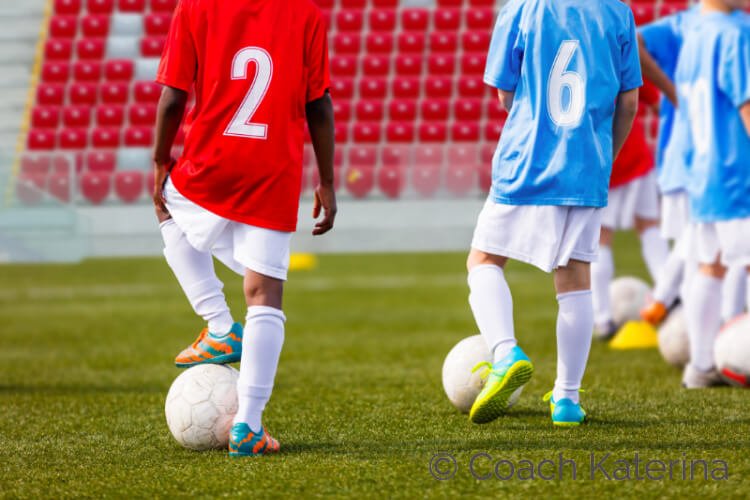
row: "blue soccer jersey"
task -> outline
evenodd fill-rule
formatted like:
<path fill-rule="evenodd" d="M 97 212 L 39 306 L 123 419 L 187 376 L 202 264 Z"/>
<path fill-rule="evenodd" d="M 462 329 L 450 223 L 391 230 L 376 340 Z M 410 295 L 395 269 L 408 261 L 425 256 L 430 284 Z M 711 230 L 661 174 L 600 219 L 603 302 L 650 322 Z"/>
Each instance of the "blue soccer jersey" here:
<path fill-rule="evenodd" d="M 689 164 L 688 189 L 691 201 L 691 216 L 698 222 L 711 222 L 750 217 L 750 136 L 741 119 L 739 108 L 750 103 L 750 23 L 746 16 L 713 13 L 702 16 L 686 33 L 676 73 L 676 83 L 679 95 L 678 120 L 689 121 L 692 143 L 692 152 Z"/>
<path fill-rule="evenodd" d="M 484 80 L 490 86 L 507 91 L 515 91 L 514 101 L 493 159 L 491 198 L 498 203 L 517 205 L 558 205 L 600 207 L 606 206 L 613 157 L 612 138 L 613 116 L 617 94 L 640 87 L 642 83 L 634 18 L 628 6 L 617 0 L 511 0 L 502 8 L 496 23 L 490 46 Z"/>
<path fill-rule="evenodd" d="M 686 173 L 685 156 L 689 153 L 685 150 L 689 147 L 689 132 L 685 123 L 682 127 L 674 124 L 675 110 L 671 102 L 663 95 L 660 104 L 659 134 L 656 157 L 660 188 L 663 193 L 667 193 L 685 189 L 686 185 Z M 683 42 L 683 33 L 699 13 L 700 6 L 695 6 L 687 10 L 662 18 L 638 29 L 647 50 L 667 76 L 674 81 L 678 58 Z M 671 142 L 670 150 L 667 157 L 667 149 Z"/>

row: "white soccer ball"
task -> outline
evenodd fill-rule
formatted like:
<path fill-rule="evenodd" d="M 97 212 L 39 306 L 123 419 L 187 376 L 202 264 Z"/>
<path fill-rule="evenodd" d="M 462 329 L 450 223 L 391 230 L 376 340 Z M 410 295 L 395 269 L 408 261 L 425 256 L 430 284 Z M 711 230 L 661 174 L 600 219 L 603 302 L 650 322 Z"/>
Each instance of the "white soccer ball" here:
<path fill-rule="evenodd" d="M 186 370 L 175 379 L 168 393 L 165 406 L 165 412 L 168 426 L 175 439 L 184 447 L 198 451 L 212 449 L 224 448 L 228 446 L 229 434 L 233 419 L 237 411 L 238 401 L 236 386 L 239 372 L 230 366 L 210 364 L 196 365 Z"/>
<path fill-rule="evenodd" d="M 733 320 L 723 327 L 716 340 L 714 356 L 717 369 L 729 384 L 744 387 L 750 387 L 750 314 L 746 314 Z"/>
<path fill-rule="evenodd" d="M 645 305 L 650 294 L 650 288 L 648 284 L 639 278 L 631 277 L 621 277 L 612 281 L 609 289 L 612 318 L 615 324 L 619 327 L 630 321 L 640 319 L 640 311 Z"/>
<path fill-rule="evenodd" d="M 442 369 L 442 380 L 445 393 L 452 404 L 462 413 L 469 413 L 474 401 L 486 382 L 486 370 L 480 369 L 472 374 L 472 369 L 480 362 L 492 362 L 492 356 L 483 338 L 479 334 L 466 338 L 457 343 L 446 356 Z M 519 387 L 510 397 L 508 403 L 509 408 L 515 404 L 520 397 L 523 387 Z"/>
<path fill-rule="evenodd" d="M 689 362 L 690 356 L 690 348 L 687 327 L 682 306 L 678 306 L 670 312 L 666 319 L 659 329 L 658 334 L 658 347 L 661 354 L 667 363 L 677 367 L 683 367 Z"/>

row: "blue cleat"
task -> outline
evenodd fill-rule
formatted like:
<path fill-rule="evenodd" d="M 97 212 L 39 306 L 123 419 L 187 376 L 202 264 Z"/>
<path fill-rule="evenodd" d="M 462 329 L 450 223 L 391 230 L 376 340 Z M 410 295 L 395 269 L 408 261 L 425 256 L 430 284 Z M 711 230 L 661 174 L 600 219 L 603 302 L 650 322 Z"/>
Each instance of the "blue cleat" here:
<path fill-rule="evenodd" d="M 223 335 L 219 335 L 208 332 L 207 327 L 202 330 L 197 340 L 190 346 L 182 351 L 175 359 L 175 363 L 178 368 L 186 368 L 201 364 L 225 364 L 239 362 L 241 358 L 242 347 L 243 327 L 240 323 L 234 323 L 229 332 Z"/>
<path fill-rule="evenodd" d="M 578 426 L 586 420 L 586 413 L 579 403 L 574 403 L 570 398 L 564 398 L 554 402 L 552 390 L 543 397 L 544 402 L 549 401 L 550 405 L 551 418 L 553 425 L 560 427 L 573 427 Z"/>
<path fill-rule="evenodd" d="M 508 408 L 508 402 L 513 393 L 529 381 L 533 373 L 534 368 L 528 357 L 519 347 L 515 346 L 507 356 L 494 364 L 486 363 L 481 363 L 474 367 L 474 371 L 482 367 L 486 367 L 490 369 L 488 378 L 482 390 L 477 397 L 470 411 L 469 420 L 478 424 L 491 422 L 506 412 Z"/>
<path fill-rule="evenodd" d="M 252 456 L 257 456 L 279 452 L 280 446 L 277 440 L 271 437 L 262 427 L 258 433 L 253 432 L 246 423 L 235 423 L 231 429 L 229 440 L 229 455 L 233 457 Z"/>

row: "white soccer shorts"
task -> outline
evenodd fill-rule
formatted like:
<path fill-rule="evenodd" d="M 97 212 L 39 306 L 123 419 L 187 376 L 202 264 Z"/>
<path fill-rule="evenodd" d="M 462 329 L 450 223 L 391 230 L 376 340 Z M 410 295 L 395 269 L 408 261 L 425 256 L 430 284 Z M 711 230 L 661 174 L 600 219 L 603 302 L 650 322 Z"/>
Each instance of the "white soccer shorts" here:
<path fill-rule="evenodd" d="M 719 255 L 721 255 L 721 263 L 726 266 L 750 266 L 750 217 L 710 223 L 692 223 L 690 230 L 690 250 L 697 252 L 698 263 L 705 264 L 714 263 Z"/>
<path fill-rule="evenodd" d="M 636 217 L 649 220 L 659 220 L 659 193 L 655 170 L 651 170 L 650 172 L 627 183 L 610 190 L 608 198 L 608 206 L 602 210 L 602 226 L 614 230 L 626 230 L 634 227 Z"/>
<path fill-rule="evenodd" d="M 686 191 L 676 191 L 663 194 L 661 203 L 662 207 L 660 233 L 665 239 L 678 240 L 687 229 L 690 223 L 690 206 L 689 197 Z"/>

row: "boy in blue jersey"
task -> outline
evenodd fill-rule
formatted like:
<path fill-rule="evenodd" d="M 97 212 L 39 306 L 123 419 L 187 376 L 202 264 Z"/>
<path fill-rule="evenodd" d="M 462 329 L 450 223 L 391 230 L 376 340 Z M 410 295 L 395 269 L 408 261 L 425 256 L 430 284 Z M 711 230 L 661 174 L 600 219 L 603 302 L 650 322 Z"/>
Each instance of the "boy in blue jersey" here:
<path fill-rule="evenodd" d="M 596 258 L 600 230 L 601 208 L 607 204 L 608 185 L 612 164 L 630 130 L 637 111 L 638 89 L 642 83 L 633 15 L 627 5 L 617 0 L 512 0 L 503 7 L 497 20 L 489 51 L 484 81 L 498 91 L 498 98 L 510 113 L 493 159 L 492 188 L 486 204 L 479 215 L 467 263 L 470 292 L 469 301 L 478 326 L 495 359 L 485 385 L 471 409 L 470 418 L 475 423 L 490 422 L 505 412 L 509 397 L 529 380 L 534 369 L 529 359 L 515 342 L 511 294 L 502 270 L 509 258 L 532 264 L 549 273 L 554 270 L 559 308 L 557 324 L 557 379 L 549 398 L 553 424 L 560 426 L 578 426 L 585 418 L 578 395 L 590 348 L 593 328 L 593 315 L 590 285 L 590 262 Z"/>
<path fill-rule="evenodd" d="M 700 20 L 687 31 L 676 72 L 676 86 L 678 90 L 678 114 L 682 120 L 690 123 L 691 147 L 687 188 L 690 200 L 691 242 L 699 262 L 699 271 L 691 281 L 686 299 L 686 320 L 690 345 L 690 361 L 683 374 L 683 387 L 700 388 L 722 383 L 714 365 L 713 346 L 721 321 L 719 310 L 722 298 L 722 281 L 728 265 L 742 266 L 750 270 L 750 23 L 745 15 L 732 15 L 736 9 L 748 8 L 750 0 L 702 0 Z"/>

